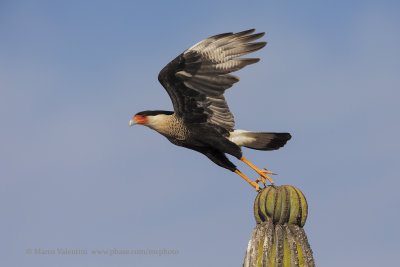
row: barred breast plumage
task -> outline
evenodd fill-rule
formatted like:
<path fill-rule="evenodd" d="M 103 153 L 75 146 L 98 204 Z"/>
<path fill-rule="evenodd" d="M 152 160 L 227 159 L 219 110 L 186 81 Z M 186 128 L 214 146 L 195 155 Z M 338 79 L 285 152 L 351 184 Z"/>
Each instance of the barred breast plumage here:
<path fill-rule="evenodd" d="M 160 114 L 156 116 L 149 116 L 148 126 L 168 138 L 171 142 L 175 143 L 175 139 L 177 142 L 185 140 L 189 137 L 190 133 L 189 129 L 185 125 L 182 120 L 183 119 L 178 118 L 175 114 L 169 115 L 164 114 Z"/>

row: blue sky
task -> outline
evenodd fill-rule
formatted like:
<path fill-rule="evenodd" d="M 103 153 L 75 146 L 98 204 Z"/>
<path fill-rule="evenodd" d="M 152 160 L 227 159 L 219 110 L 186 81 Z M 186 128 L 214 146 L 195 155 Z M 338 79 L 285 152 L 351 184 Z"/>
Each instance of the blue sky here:
<path fill-rule="evenodd" d="M 398 45 L 400 41 L 399 4 L 395 1 L 226 1 L 4 1 L 0 3 L 0 117 L 1 121 L 0 186 L 0 262 L 2 266 L 241 266 L 248 240 L 255 223 L 252 213 L 255 191 L 238 176 L 213 164 L 203 155 L 171 145 L 165 138 L 144 127 L 129 128 L 128 123 L 132 115 L 141 110 L 173 108 L 169 98 L 157 80 L 158 73 L 167 63 L 196 42 L 215 34 L 252 28 L 266 32 L 267 46 L 255 54 L 261 61 L 236 73 L 242 80 L 225 94 L 235 118 L 237 128 L 258 131 L 289 131 L 294 137 L 281 151 L 267 152 L 244 149 L 244 155 L 258 166 L 265 167 L 278 173 L 275 179 L 278 184 L 290 184 L 302 189 L 309 203 L 309 217 L 305 227 L 318 266 L 390 266 L 397 260 L 399 232 L 398 228 L 400 199 L 397 189 L 400 184 L 398 172 L 400 147 L 397 136 L 400 131 L 399 117 L 400 59 Z M 175 255 L 67 255 L 28 255 L 27 249 L 101 249 L 167 249 L 180 251 Z M 232 159 L 245 174 L 256 179 L 254 172 L 236 160 Z"/>

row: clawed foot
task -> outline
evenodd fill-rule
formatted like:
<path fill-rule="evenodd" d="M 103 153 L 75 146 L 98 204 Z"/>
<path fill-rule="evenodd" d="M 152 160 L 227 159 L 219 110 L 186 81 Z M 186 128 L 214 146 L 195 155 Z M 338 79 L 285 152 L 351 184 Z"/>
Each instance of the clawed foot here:
<path fill-rule="evenodd" d="M 265 179 L 268 179 L 273 186 L 274 182 L 271 178 L 271 177 L 266 174 L 268 174 L 277 175 L 273 172 L 269 171 L 265 169 L 261 169 L 263 170 L 259 170 L 258 173 L 260 176 L 261 177 L 257 179 L 256 182 L 262 181 L 265 187 L 265 183 L 266 183 Z"/>
<path fill-rule="evenodd" d="M 273 175 L 275 175 L 275 173 L 267 170 L 265 168 L 260 170 L 255 167 L 251 165 L 252 167 L 260 176 L 257 180 L 253 181 L 248 178 L 242 173 L 238 170 L 236 168 L 235 172 L 248 182 L 257 192 L 259 192 L 264 188 L 266 187 L 266 179 L 268 179 L 272 186 L 274 185 L 274 181 L 268 176 L 268 174 Z M 260 188 L 259 182 L 262 182 L 264 186 L 263 188 Z"/>
<path fill-rule="evenodd" d="M 258 185 L 258 184 L 260 181 L 262 182 L 264 186 L 263 188 L 267 187 L 266 186 L 266 179 L 268 179 L 273 187 L 274 183 L 274 181 L 266 174 L 277 175 L 273 172 L 269 171 L 265 169 L 261 169 L 263 170 L 259 170 L 258 174 L 261 176 L 254 182 Z M 262 189 L 261 190 L 260 186 L 256 187 L 252 184 L 255 188 L 257 192 L 260 192 Z"/>

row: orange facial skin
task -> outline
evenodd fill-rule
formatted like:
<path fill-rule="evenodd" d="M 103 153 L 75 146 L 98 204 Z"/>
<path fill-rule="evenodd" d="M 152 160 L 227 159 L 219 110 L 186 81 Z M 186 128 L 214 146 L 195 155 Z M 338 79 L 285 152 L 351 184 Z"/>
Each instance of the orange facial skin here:
<path fill-rule="evenodd" d="M 133 117 L 133 121 L 134 120 L 136 124 L 145 124 L 147 121 L 147 117 L 145 117 L 147 116 L 137 115 Z"/>

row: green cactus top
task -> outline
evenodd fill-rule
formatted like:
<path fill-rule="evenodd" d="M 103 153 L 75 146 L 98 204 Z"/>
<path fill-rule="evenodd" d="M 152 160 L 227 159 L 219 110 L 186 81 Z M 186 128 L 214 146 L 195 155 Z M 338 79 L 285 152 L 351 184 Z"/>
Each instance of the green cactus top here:
<path fill-rule="evenodd" d="M 257 196 L 254 203 L 254 214 L 257 224 L 267 221 L 272 220 L 273 224 L 277 224 L 282 225 L 287 222 L 290 225 L 296 225 L 303 227 L 306 221 L 308 213 L 308 207 L 306 199 L 301 191 L 296 187 L 288 185 L 283 185 L 281 186 L 268 186 L 261 191 Z"/>

